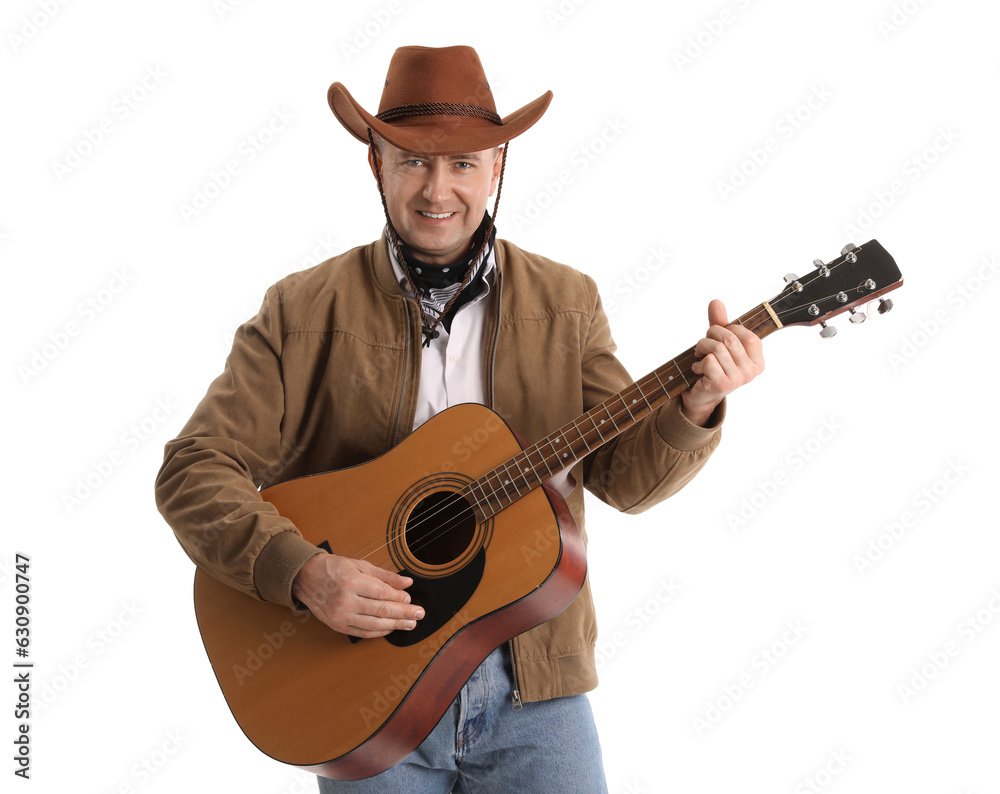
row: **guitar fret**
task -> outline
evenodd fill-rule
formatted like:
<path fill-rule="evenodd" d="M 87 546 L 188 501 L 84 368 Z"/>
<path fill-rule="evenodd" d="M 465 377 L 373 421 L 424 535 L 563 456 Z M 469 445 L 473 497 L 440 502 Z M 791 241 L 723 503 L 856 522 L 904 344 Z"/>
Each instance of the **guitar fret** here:
<path fill-rule="evenodd" d="M 484 498 L 485 503 L 489 505 L 489 498 L 486 494 L 483 485 L 480 481 L 477 480 L 470 483 L 468 490 L 467 488 L 469 498 L 475 503 L 475 507 L 478 508 L 480 512 L 483 512 L 482 505 L 479 498 L 475 496 L 474 492 L 477 485 Z"/>
<path fill-rule="evenodd" d="M 511 501 L 495 469 L 487 478 L 490 488 L 490 499 L 498 505 L 498 509 L 502 509 L 504 499 L 506 499 L 508 505 Z M 491 481 L 496 477 L 496 485 Z M 503 488 L 503 493 L 499 490 Z"/>
<path fill-rule="evenodd" d="M 643 387 L 636 385 L 640 395 L 648 408 L 652 411 L 652 406 L 649 401 L 642 388 Z"/>
<path fill-rule="evenodd" d="M 653 370 L 653 374 L 657 381 L 662 391 L 666 394 L 669 400 L 669 395 L 667 392 L 667 387 L 665 386 L 660 378 L 657 370 Z"/>
<path fill-rule="evenodd" d="M 683 370 L 681 370 L 675 359 L 672 362 L 674 366 L 678 373 L 684 381 L 686 386 L 690 387 L 690 384 L 684 374 Z"/>
<path fill-rule="evenodd" d="M 530 470 L 530 467 L 524 467 L 522 461 L 526 460 L 524 452 L 523 452 L 516 457 L 517 477 L 527 485 L 527 481 L 525 477 L 525 473 Z"/>
<path fill-rule="evenodd" d="M 587 415 L 594 427 L 594 428 L 602 442 L 602 444 L 605 440 L 603 435 L 600 430 L 600 428 L 591 412 L 588 412 Z"/>
<path fill-rule="evenodd" d="M 587 449 L 588 453 L 592 451 L 590 445 L 588 444 L 584 435 L 580 430 L 576 423 L 575 419 L 572 423 L 574 429 L 575 429 L 584 445 Z"/>
<path fill-rule="evenodd" d="M 500 487 L 503 489 L 504 495 L 507 500 L 508 505 L 515 501 L 510 495 L 507 489 L 507 484 L 503 480 L 503 475 L 497 474 L 497 478 L 500 483 Z M 504 467 L 506 468 L 506 464 Z"/>
<path fill-rule="evenodd" d="M 632 413 L 627 403 L 626 402 L 623 394 L 619 394 L 618 397 L 621 401 L 626 411 L 629 415 L 633 422 L 635 421 L 635 417 Z"/>
<path fill-rule="evenodd" d="M 506 481 L 504 485 L 510 484 L 514 489 L 518 499 L 521 495 L 521 494 L 516 482 L 516 476 L 512 478 L 508 469 L 509 462 L 503 463 L 504 472 L 507 477 Z"/>
<path fill-rule="evenodd" d="M 560 470 L 565 467 L 563 460 L 569 457 L 569 452 L 565 451 L 560 455 L 560 451 L 556 449 L 555 444 L 556 442 L 563 443 L 562 435 L 556 438 L 554 443 L 550 438 L 548 442 L 553 451 L 557 465 L 559 465 Z M 568 447 L 564 447 L 564 449 L 568 449 Z"/>
<path fill-rule="evenodd" d="M 529 491 L 533 487 L 529 482 L 528 475 L 530 474 L 534 476 L 538 482 L 542 482 L 543 479 L 538 472 L 536 468 L 532 463 L 529 456 L 530 450 L 525 450 L 519 455 L 517 464 L 518 468 L 518 478 L 526 485 Z"/>
<path fill-rule="evenodd" d="M 546 460 L 545 456 L 537 446 L 533 448 L 538 452 L 541 462 L 545 467 L 550 477 L 554 475 Z"/>
<path fill-rule="evenodd" d="M 608 406 L 607 401 L 601 404 L 608 416 L 613 426 L 617 432 L 619 428 L 617 424 L 614 419 L 614 417 L 610 410 Z"/>

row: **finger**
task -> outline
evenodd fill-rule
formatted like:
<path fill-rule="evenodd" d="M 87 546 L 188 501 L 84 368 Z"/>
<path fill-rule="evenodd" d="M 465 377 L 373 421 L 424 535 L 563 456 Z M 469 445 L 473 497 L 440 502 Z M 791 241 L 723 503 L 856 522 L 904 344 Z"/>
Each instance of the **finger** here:
<path fill-rule="evenodd" d="M 729 349 L 722 336 L 719 332 L 718 326 L 709 329 L 709 335 L 704 338 L 697 343 L 695 348 L 696 352 L 704 359 L 710 355 L 717 359 L 717 363 L 725 367 L 727 363 L 732 367 L 732 361 Z M 705 374 L 703 370 L 700 374 Z"/>
<path fill-rule="evenodd" d="M 365 561 L 359 561 L 359 568 L 370 577 L 380 580 L 386 584 L 395 591 L 400 592 L 413 584 L 412 578 L 379 567 Z M 402 593 L 408 601 L 409 597 L 408 594 Z M 404 600 L 400 596 L 397 600 Z"/>
<path fill-rule="evenodd" d="M 411 630 L 416 624 L 412 621 L 399 624 L 373 620 L 359 615 L 355 621 L 338 629 L 342 633 L 355 637 L 369 639 L 383 637 L 397 630 Z"/>
<path fill-rule="evenodd" d="M 733 325 L 728 328 L 732 332 L 739 338 L 744 350 L 751 361 L 762 370 L 763 368 L 763 353 L 761 339 L 753 331 L 743 326 L 737 325 Z"/>
<path fill-rule="evenodd" d="M 732 326 L 726 327 L 714 326 L 708 330 L 708 337 L 719 342 L 725 350 L 725 355 L 716 350 L 717 358 L 728 375 L 735 375 L 734 369 L 752 368 L 753 364 L 744 346 L 743 338 L 736 330 L 747 331 L 739 326 Z"/>
<path fill-rule="evenodd" d="M 710 326 L 714 325 L 725 326 L 729 324 L 726 309 L 721 300 L 715 299 L 710 302 L 708 309 L 708 320 Z"/>
<path fill-rule="evenodd" d="M 702 380 L 695 384 L 694 388 L 698 388 L 707 389 L 706 381 L 713 384 L 725 377 L 725 370 L 719 362 L 714 353 L 710 353 L 702 359 L 694 364 L 691 368 L 694 373 L 702 376 Z"/>
<path fill-rule="evenodd" d="M 346 589 L 358 597 L 377 602 L 396 603 L 402 605 L 410 604 L 410 595 L 404 590 L 396 588 L 377 577 L 361 574 L 344 585 Z"/>
<path fill-rule="evenodd" d="M 698 341 L 695 346 L 695 354 L 700 358 L 713 352 L 718 348 L 718 340 L 717 340 L 707 336 Z"/>
<path fill-rule="evenodd" d="M 423 609 L 418 607 L 407 607 L 389 602 L 381 602 L 375 614 L 368 614 L 364 611 L 353 614 L 348 619 L 344 632 L 356 636 L 366 637 L 383 636 L 393 631 L 400 630 L 406 631 L 414 629 L 417 621 L 425 615 Z M 412 614 L 398 612 L 400 608 L 413 610 Z"/>
<path fill-rule="evenodd" d="M 364 580 L 358 582 L 355 591 L 354 609 L 357 614 L 370 618 L 386 619 L 396 621 L 412 621 L 421 619 L 424 615 L 424 609 L 411 603 L 409 594 L 393 588 L 373 577 L 368 577 Z M 412 624 L 405 627 L 412 628 Z"/>
<path fill-rule="evenodd" d="M 410 624 L 424 617 L 424 609 L 418 606 L 388 601 L 377 601 L 360 599 L 355 617 L 368 621 L 382 621 L 395 627 L 402 627 L 402 623 Z M 412 625 L 407 625 L 406 628 L 412 628 Z"/>
<path fill-rule="evenodd" d="M 341 633 L 364 639 L 372 639 L 386 636 L 394 631 L 401 630 L 406 631 L 411 630 L 416 625 L 411 621 L 405 625 L 388 624 L 380 623 L 371 623 L 363 619 L 358 621 L 361 625 L 348 625 L 341 629 Z M 368 629 L 364 626 L 372 626 Z"/>

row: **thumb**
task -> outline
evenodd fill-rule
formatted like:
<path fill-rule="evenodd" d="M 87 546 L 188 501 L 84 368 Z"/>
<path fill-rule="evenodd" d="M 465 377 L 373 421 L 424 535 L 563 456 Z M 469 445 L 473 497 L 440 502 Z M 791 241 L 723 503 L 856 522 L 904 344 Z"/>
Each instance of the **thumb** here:
<path fill-rule="evenodd" d="M 729 324 L 726 309 L 723 303 L 720 300 L 716 299 L 711 301 L 708 307 L 708 317 L 709 325 L 716 325 L 725 326 Z"/>

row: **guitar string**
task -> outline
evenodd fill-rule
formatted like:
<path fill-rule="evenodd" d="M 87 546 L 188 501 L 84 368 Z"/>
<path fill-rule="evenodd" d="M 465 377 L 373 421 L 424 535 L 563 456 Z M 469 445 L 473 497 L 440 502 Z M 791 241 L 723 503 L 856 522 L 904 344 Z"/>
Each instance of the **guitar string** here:
<path fill-rule="evenodd" d="M 462 490 L 454 492 L 454 499 L 444 501 L 436 511 L 424 516 L 412 525 L 403 524 L 411 531 L 419 527 L 421 523 L 431 520 L 444 511 L 458 507 L 462 503 L 472 501 L 474 505 L 484 512 L 482 502 L 467 489 L 474 483 L 484 479 L 489 480 L 500 467 L 500 465 L 465 486 Z M 639 420 L 635 420 L 624 399 L 623 395 L 626 390 L 610 398 L 587 412 L 586 416 L 590 416 L 592 411 L 602 406 L 614 425 L 617 427 L 617 420 L 624 421 L 626 413 L 632 421 L 629 426 Z M 411 553 L 425 548 L 430 544 L 440 539 L 443 535 L 451 532 L 458 528 L 463 520 L 460 516 L 455 523 L 447 524 L 437 528 L 437 533 L 428 534 L 421 544 L 410 547 Z M 671 364 L 680 372 L 683 379 L 688 382 L 683 373 L 689 369 L 690 364 L 697 360 L 692 348 L 666 364 L 662 365 L 659 370 Z M 542 463 L 551 474 L 551 470 L 546 462 L 546 456 L 541 451 L 541 446 L 547 439 L 545 439 L 526 449 L 506 462 L 502 467 L 505 471 L 513 460 L 522 456 L 530 465 L 530 454 L 534 451 L 538 453 Z M 745 325 L 749 322 L 753 322 L 753 328 L 759 327 L 761 321 L 766 322 L 769 318 L 765 308 L 761 306 L 748 313 L 745 319 L 739 318 L 733 322 Z M 644 393 L 645 387 L 651 385 L 655 379 L 662 390 L 662 384 L 655 370 L 631 385 L 637 388 L 648 407 L 648 399 Z M 391 543 L 387 542 L 371 548 L 376 541 L 368 546 L 355 552 L 351 556 L 362 559 L 366 559 L 383 550 L 388 550 Z M 614 402 L 616 398 L 621 400 L 625 411 L 613 414 L 606 406 L 608 402 Z M 529 485 L 528 491 L 533 490 L 548 479 L 537 473 L 537 467 L 532 466 L 532 472 L 538 479 L 538 483 L 531 487 L 525 478 L 521 477 L 525 485 Z M 501 483 L 504 493 L 504 497 L 508 500 L 508 506 L 521 497 L 520 491 L 515 484 L 514 488 L 517 498 L 511 499 L 506 490 L 506 484 L 510 483 L 509 478 L 506 483 Z M 585 446 L 589 447 L 584 434 L 576 425 L 577 419 L 571 423 L 580 435 Z M 580 458 L 574 457 L 573 461 L 560 466 L 559 471 L 575 464 Z M 500 491 L 490 485 L 491 494 L 496 497 L 498 501 L 502 501 L 499 496 Z M 595 428 L 598 436 L 601 440 L 601 444 L 605 443 L 595 422 Z M 392 562 L 391 558 L 376 564 L 384 566 Z M 488 504 L 490 497 L 484 488 L 483 493 Z M 685 365 L 683 371 L 679 364 L 678 359 Z M 595 417 L 591 416 L 592 424 Z M 613 438 L 620 434 L 616 432 Z M 560 463 L 557 457 L 555 462 Z M 498 474 L 497 479 L 502 479 Z"/>
<path fill-rule="evenodd" d="M 508 500 L 508 506 L 519 499 L 523 494 L 532 491 L 548 479 L 538 472 L 538 468 L 530 463 L 530 455 L 536 452 L 551 475 L 551 469 L 546 462 L 547 457 L 541 450 L 544 440 L 522 450 L 503 464 L 494 468 L 467 484 L 459 491 L 453 492 L 453 498 L 445 501 L 435 511 L 423 516 L 417 522 L 404 524 L 406 531 L 413 531 L 420 528 L 421 524 L 432 520 L 446 510 L 454 509 L 463 503 L 471 502 L 485 515 L 484 502 L 476 497 L 470 488 L 474 484 L 485 480 L 490 493 L 480 484 L 488 508 L 491 496 L 500 501 Z M 459 527 L 463 519 L 460 517 L 450 525 L 445 524 L 437 528 L 437 533 L 428 533 L 421 544 L 409 547 L 411 551 L 419 551 Z M 365 554 L 360 559 L 367 559 L 392 545 L 388 542 L 374 546 L 377 540 L 368 546 L 355 552 L 355 556 Z M 614 426 L 624 422 L 626 415 L 634 421 L 634 417 L 628 410 L 627 404 L 623 403 L 624 410 L 616 408 L 616 413 L 606 410 Z M 531 465 L 530 472 L 522 472 L 518 462 L 516 475 L 511 475 L 508 470 L 512 463 L 521 459 Z M 644 386 L 652 383 L 654 377 L 650 374 L 628 388 L 637 387 L 642 390 Z M 584 432 L 576 424 L 582 416 L 570 423 L 574 426 L 585 446 L 589 447 Z M 573 465 L 581 458 L 575 456 L 571 462 L 563 464 L 556 458 L 560 471 Z M 529 485 L 530 478 L 522 475 L 528 473 L 533 474 L 539 481 L 534 485 Z M 512 484 L 516 496 L 512 499 L 507 489 L 507 484 Z M 604 401 L 600 406 L 613 401 L 628 389 L 627 387 L 623 392 Z M 500 490 L 489 483 L 494 478 L 500 483 Z M 519 477 L 524 484 L 519 487 L 514 481 Z M 373 564 L 385 565 L 392 559 Z M 598 429 L 597 436 L 602 438 Z M 525 492 L 524 485 L 529 486 Z M 503 474 L 497 473 L 503 469 Z M 508 480 L 503 480 L 505 474 Z"/>
<path fill-rule="evenodd" d="M 537 452 L 543 465 L 545 465 L 551 476 L 552 473 L 546 461 L 546 454 L 541 452 L 541 446 L 547 442 L 551 447 L 551 442 L 544 439 L 532 447 L 525 450 L 521 453 L 526 461 L 530 462 L 530 453 Z M 747 315 L 746 322 L 739 318 L 733 322 L 744 325 L 748 322 L 752 322 L 754 328 L 759 327 L 759 320 L 767 320 L 766 309 L 762 308 L 756 309 Z M 677 368 L 686 383 L 686 378 L 683 373 L 689 369 L 689 359 L 693 357 L 697 360 L 697 356 L 685 352 L 670 362 Z M 650 384 L 653 379 L 657 380 L 661 389 L 664 387 L 656 373 L 656 369 L 654 372 L 649 374 L 642 380 L 636 382 L 635 386 L 637 386 L 645 401 L 648 403 L 648 400 L 643 392 L 645 385 Z M 794 286 L 790 284 L 770 302 L 776 303 L 786 298 L 799 291 Z M 831 271 L 851 261 L 846 255 L 842 261 L 835 261 L 825 266 Z M 613 414 L 605 407 L 604 411 L 608 413 L 613 425 L 617 426 L 617 419 L 624 419 L 624 413 Z M 814 299 L 813 303 L 822 303 L 836 299 L 836 294 L 831 294 L 820 298 Z M 804 289 L 825 276 L 818 274 L 810 280 L 800 284 Z M 777 316 L 786 316 L 791 313 L 800 309 L 794 307 L 788 309 L 780 310 L 775 312 Z M 477 508 L 483 509 L 479 500 L 470 491 L 469 495 Z M 573 421 L 573 426 L 581 436 L 586 446 L 586 440 L 580 430 L 576 425 L 576 421 Z M 574 465 L 580 458 L 574 458 L 569 464 L 561 465 L 560 471 L 568 465 Z M 595 429 L 599 438 L 604 443 L 599 427 L 595 425 Z M 499 492 L 490 485 L 492 495 L 498 495 Z M 594 423 L 594 418 L 591 414 L 593 409 L 585 415 L 590 417 L 592 423 Z M 488 472 L 484 477 L 488 480 L 492 477 L 492 472 Z M 628 408 L 627 404 L 625 404 L 625 413 L 629 414 L 631 419 L 631 413 Z M 488 502 L 491 496 L 483 489 L 484 494 Z M 678 358 L 685 365 L 683 370 L 678 362 Z M 545 480 L 540 475 L 535 475 L 539 477 L 539 484 Z M 450 528 L 442 528 L 440 532 L 445 532 L 450 531 Z M 509 498 L 506 494 L 506 483 L 501 483 L 504 489 L 505 495 Z M 620 394 L 615 396 L 622 400 L 624 405 L 624 398 Z M 555 462 L 561 464 L 561 460 L 556 456 Z M 432 514 L 426 518 L 431 518 L 436 514 Z M 608 398 L 613 401 L 616 397 Z M 856 249 L 856 251 L 861 251 L 860 247 Z M 515 484 L 515 491 L 519 490 Z M 429 542 L 437 538 L 432 537 Z M 509 463 L 504 465 L 505 470 Z M 618 434 L 617 432 L 612 438 L 616 437 Z M 606 405 L 607 401 L 600 405 Z M 457 495 L 461 498 L 461 492 Z M 528 490 L 532 490 L 536 485 Z M 521 496 L 518 492 L 518 498 Z M 784 295 L 787 291 L 788 295 Z M 668 366 L 666 364 L 662 366 Z M 562 432 L 560 435 L 564 435 Z M 477 480 L 473 482 L 479 482 Z M 510 501 L 516 501 L 516 499 Z"/>
<path fill-rule="evenodd" d="M 437 516 L 443 511 L 454 508 L 463 502 L 472 501 L 482 512 L 483 506 L 481 502 L 468 488 L 474 483 L 469 483 L 460 491 L 454 492 L 455 499 L 442 503 L 436 511 L 427 515 L 408 527 L 410 531 L 418 527 L 422 523 L 432 519 Z M 427 545 L 437 540 L 444 534 L 455 530 L 459 524 L 455 523 L 439 527 L 436 534 L 430 534 L 425 538 L 423 543 L 410 547 L 413 552 L 427 547 Z M 526 449 L 503 465 L 502 468 L 506 469 L 515 458 L 522 457 L 530 464 L 530 456 L 531 452 L 537 452 L 542 460 L 542 462 L 551 475 L 551 470 L 545 461 L 545 455 L 540 451 L 545 439 Z M 635 420 L 622 396 L 627 389 L 621 393 L 610 398 L 599 405 L 614 401 L 617 398 L 622 399 L 624 411 L 613 414 L 605 406 L 605 410 L 609 415 L 613 424 L 617 425 L 616 419 L 624 421 L 626 413 L 633 422 L 641 420 Z M 648 398 L 642 393 L 644 389 L 655 381 L 661 382 L 655 371 L 648 374 L 632 385 L 638 388 L 648 407 Z M 761 307 L 750 312 L 741 324 L 752 321 L 755 328 L 760 326 L 760 321 L 766 321 L 768 317 L 766 310 Z M 372 544 L 355 552 L 353 556 L 359 556 L 363 553 L 367 553 L 360 559 L 367 559 L 378 552 L 389 547 L 390 543 L 385 543 L 372 548 Z M 681 359 L 686 365 L 698 359 L 692 352 L 686 351 L 671 362 L 684 377 L 676 359 Z M 528 491 L 533 490 L 548 479 L 537 473 L 537 467 L 532 466 L 532 473 L 540 480 L 534 486 L 530 486 L 526 477 L 521 477 L 525 485 L 529 485 Z M 512 500 L 506 490 L 506 483 L 501 483 L 504 493 L 504 497 L 508 500 L 508 506 L 522 496 L 516 485 L 514 489 L 518 496 Z M 500 467 L 496 467 L 473 482 L 485 479 L 489 480 Z M 560 465 L 559 471 L 576 463 L 580 458 L 575 457 L 571 463 L 561 464 L 559 458 L 555 459 Z M 500 491 L 490 485 L 491 495 L 501 502 Z M 584 435 L 577 426 L 576 431 L 581 435 L 584 445 L 588 446 Z M 484 488 L 483 493 L 488 504 L 490 497 Z M 598 429 L 597 434 L 603 444 L 604 440 Z M 392 559 L 383 561 L 383 565 L 389 563 Z M 458 518 L 456 521 L 460 522 L 464 519 Z M 669 365 L 665 363 L 660 369 Z M 620 434 L 616 432 L 612 438 Z M 576 425 L 576 420 L 570 424 Z M 592 411 L 601 406 L 596 406 Z M 741 322 L 738 318 L 735 322 Z M 662 383 L 659 384 L 662 390 Z"/>
<path fill-rule="evenodd" d="M 515 460 L 522 459 L 530 464 L 530 456 L 534 453 L 539 455 L 541 462 L 546 468 L 550 476 L 554 476 L 547 461 L 551 460 L 558 465 L 558 472 L 576 463 L 579 458 L 574 456 L 572 462 L 564 463 L 558 458 L 551 459 L 541 450 L 544 440 L 522 450 L 503 464 L 494 468 L 467 484 L 459 491 L 454 492 L 454 498 L 439 505 L 435 511 L 422 516 L 417 522 L 407 524 L 409 531 L 420 528 L 421 524 L 432 520 L 444 511 L 455 508 L 463 502 L 471 501 L 480 511 L 485 513 L 483 500 L 476 496 L 472 487 L 478 482 L 488 507 L 491 496 L 500 501 L 507 498 L 511 503 L 519 498 L 523 489 L 513 483 L 513 490 L 518 496 L 511 500 L 507 485 L 512 483 L 511 477 L 515 478 L 522 473 L 518 463 L 517 475 L 510 475 L 509 468 Z M 391 545 L 387 543 L 372 548 L 372 544 L 355 552 L 356 555 L 367 554 L 361 559 L 365 559 Z M 422 548 L 439 538 L 443 532 L 450 532 L 455 526 L 444 525 L 436 535 L 428 535 L 422 546 L 411 547 L 411 550 Z M 625 411 L 612 414 L 611 411 L 606 411 L 613 424 L 623 421 L 628 411 L 627 406 Z M 647 375 L 645 378 L 630 386 L 642 388 L 652 382 L 652 375 Z M 532 471 L 539 479 L 538 485 L 547 479 L 536 472 L 537 468 L 532 464 Z M 576 427 L 578 433 L 585 446 L 588 446 L 583 431 Z M 496 479 L 500 487 L 498 488 L 491 484 L 492 479 Z M 524 484 L 528 484 L 529 477 L 522 477 Z M 612 397 L 603 403 L 612 402 L 616 397 Z M 533 490 L 537 485 L 530 486 L 528 490 Z M 502 479 L 507 474 L 507 481 Z"/>
<path fill-rule="evenodd" d="M 481 512 L 485 513 L 483 503 L 469 488 L 476 483 L 485 480 L 489 488 L 489 493 L 480 485 L 488 507 L 491 496 L 500 501 L 508 500 L 508 506 L 521 497 L 523 488 L 512 482 L 511 477 L 523 475 L 518 463 L 517 475 L 511 475 L 507 470 L 515 460 L 522 459 L 530 464 L 531 453 L 537 453 L 550 476 L 554 476 L 546 461 L 547 457 L 541 450 L 546 438 L 534 445 L 525 449 L 504 463 L 485 473 L 475 480 L 467 484 L 459 491 L 453 492 L 455 498 L 443 502 L 436 511 L 423 516 L 413 524 L 406 523 L 409 532 L 419 528 L 422 523 L 433 519 L 446 510 L 453 509 L 462 503 L 471 501 Z M 624 410 L 616 409 L 617 413 L 613 413 L 605 407 L 605 411 L 615 426 L 624 421 L 627 414 L 631 420 L 636 421 L 621 396 L 628 388 L 621 393 L 612 397 L 590 410 L 592 411 L 613 401 L 617 398 L 622 398 Z M 462 519 L 458 518 L 458 523 L 442 525 L 435 534 L 428 534 L 423 543 L 410 547 L 411 551 L 419 551 L 445 534 L 457 529 Z M 533 490 L 548 479 L 538 472 L 538 467 L 531 465 L 530 473 L 539 479 L 534 486 L 529 484 L 529 477 L 520 476 L 523 483 L 528 486 L 528 491 Z M 366 559 L 384 549 L 388 549 L 390 543 L 385 543 L 372 548 L 373 543 L 364 549 L 359 550 L 356 554 L 367 553 L 362 559 Z M 630 386 L 638 387 L 641 393 L 645 387 L 652 384 L 655 376 L 651 373 Z M 558 457 L 554 459 L 559 471 L 575 464 L 581 458 L 574 456 L 573 460 L 563 464 Z M 571 423 L 580 435 L 584 445 L 588 447 L 585 434 L 576 424 L 582 417 Z M 513 489 L 517 496 L 511 499 L 506 487 L 509 484 L 513 484 Z M 500 490 L 488 483 L 493 477 L 499 481 Z M 503 475 L 497 473 L 501 468 L 509 478 L 503 482 Z M 595 424 L 595 429 L 603 445 L 604 440 Z M 648 400 L 643 394 L 644 399 L 648 404 Z M 590 411 L 584 416 L 590 416 Z M 560 432 L 560 437 L 566 433 Z"/>
<path fill-rule="evenodd" d="M 469 486 L 484 479 L 489 480 L 499 468 L 506 469 L 514 459 L 521 457 L 530 464 L 530 454 L 536 451 L 551 477 L 554 476 L 546 461 L 546 456 L 541 450 L 541 446 L 545 443 L 549 443 L 546 438 L 516 455 L 501 466 L 496 467 L 465 486 L 459 491 L 453 492 L 454 498 L 445 501 L 432 513 L 421 517 L 418 521 L 411 525 L 404 523 L 404 531 L 412 531 L 418 528 L 421 524 L 433 519 L 444 511 L 457 508 L 464 502 L 471 502 L 484 513 L 482 502 L 469 491 Z M 602 406 L 616 428 L 618 419 L 624 422 L 626 414 L 631 421 L 628 427 L 640 420 L 635 419 L 624 400 L 623 394 L 628 388 L 591 409 L 585 416 L 590 416 L 591 412 Z M 459 516 L 452 524 L 439 526 L 436 533 L 430 533 L 424 538 L 422 543 L 409 547 L 412 553 L 423 549 L 443 536 L 457 529 L 465 520 Z M 681 377 L 687 382 L 686 378 L 683 373 L 689 370 L 691 364 L 698 360 L 692 348 L 666 364 L 662 365 L 658 370 L 671 364 L 681 373 Z M 662 391 L 664 387 L 655 370 L 631 385 L 637 388 L 647 407 L 653 410 L 645 393 L 645 388 L 652 385 L 655 380 Z M 766 321 L 770 318 L 762 305 L 752 310 L 745 319 L 739 318 L 733 322 L 743 325 L 751 321 L 754 328 L 759 327 L 761 321 Z M 351 554 L 356 558 L 367 560 L 374 555 L 383 550 L 388 550 L 390 542 L 383 543 L 371 548 L 376 541 L 368 546 Z M 522 476 L 525 485 L 529 485 L 528 490 L 530 492 L 549 479 L 541 476 L 537 471 L 537 467 L 531 465 L 531 474 L 538 478 L 538 483 L 532 486 L 528 482 L 528 478 Z M 617 400 L 621 400 L 625 410 L 614 414 L 606 407 L 608 403 Z M 501 483 L 504 493 L 504 498 L 509 500 L 507 506 L 520 498 L 521 494 L 516 485 L 513 487 L 518 496 L 511 500 L 506 491 L 506 484 L 511 483 L 509 478 L 506 483 Z M 489 495 L 483 488 L 483 494 L 488 505 L 491 495 L 497 497 L 497 501 L 504 501 L 500 497 L 500 492 L 491 485 Z M 554 461 L 560 464 L 559 472 L 573 465 L 581 459 L 576 457 L 570 462 L 563 465 L 558 457 Z M 589 448 L 584 433 L 576 425 L 577 419 L 571 423 L 580 435 L 585 446 Z M 605 441 L 595 423 L 595 429 L 602 446 Z M 389 559 L 374 564 L 378 564 L 382 567 L 393 561 Z M 685 365 L 683 370 L 678 362 L 678 358 Z M 608 441 L 618 436 L 621 431 L 615 433 Z M 595 417 L 591 416 L 592 424 Z M 496 479 L 502 479 L 498 474 Z M 668 395 L 668 400 L 673 398 Z"/>
<path fill-rule="evenodd" d="M 475 480 L 469 483 L 462 490 L 454 492 L 454 498 L 441 504 L 437 510 L 424 516 L 408 528 L 411 531 L 419 527 L 421 523 L 432 520 L 446 510 L 453 509 L 463 502 L 471 502 L 484 513 L 483 505 L 478 497 L 477 498 L 469 487 L 485 479 L 485 485 L 489 486 L 489 494 L 486 490 L 483 483 L 479 484 L 488 505 L 492 496 L 499 502 L 509 500 L 507 506 L 521 497 L 519 487 L 509 479 L 500 483 L 503 493 L 503 498 L 499 497 L 501 492 L 488 482 L 495 476 L 499 480 L 503 479 L 501 475 L 495 474 L 500 467 L 498 466 Z M 508 474 L 507 469 L 514 459 L 521 457 L 530 464 L 530 472 L 540 481 L 533 486 L 528 483 L 528 478 L 520 477 L 524 484 L 529 486 L 528 491 L 533 490 L 547 480 L 537 472 L 537 467 L 530 463 L 530 456 L 533 452 L 539 455 L 540 462 L 544 465 L 550 476 L 554 476 L 548 464 L 548 455 L 541 450 L 542 444 L 547 443 L 551 446 L 552 441 L 543 440 L 526 449 L 503 464 L 504 473 Z M 631 421 L 629 427 L 636 421 L 624 399 L 624 391 L 608 399 L 595 408 L 603 406 L 613 425 L 617 427 L 617 419 L 624 421 L 625 414 L 628 414 Z M 651 385 L 654 378 L 662 390 L 663 386 L 655 370 L 634 384 L 648 407 L 648 398 L 644 391 L 645 385 Z M 411 547 L 411 551 L 417 551 L 438 540 L 443 534 L 448 533 L 457 528 L 457 525 L 439 527 L 437 533 L 428 535 L 422 544 Z M 696 361 L 698 357 L 686 352 L 671 362 L 687 382 L 683 372 L 689 368 L 689 359 L 693 357 Z M 733 322 L 745 325 L 747 321 L 753 321 L 756 328 L 759 324 L 758 320 L 762 319 L 766 321 L 766 310 L 755 309 L 750 312 L 745 321 L 739 318 Z M 389 543 L 384 543 L 370 550 L 372 544 L 365 548 L 357 551 L 355 555 L 366 554 L 360 559 L 366 559 L 383 549 L 388 549 Z M 794 292 L 799 292 L 792 283 L 771 300 L 775 303 L 783 300 Z M 608 409 L 607 403 L 616 399 L 622 400 L 624 412 L 613 413 Z M 574 457 L 572 461 L 565 463 L 558 456 L 553 460 L 559 466 L 558 472 L 575 464 L 580 458 Z M 582 432 L 574 419 L 571 424 L 580 436 L 585 446 L 589 447 L 585 436 L 591 431 Z M 591 410 L 584 415 L 589 417 L 597 432 L 597 436 L 601 439 L 601 444 L 606 443 L 595 421 Z M 834 262 L 825 266 L 832 270 L 850 261 L 846 256 L 841 262 Z M 506 487 L 509 484 L 513 484 L 516 495 L 516 499 L 511 499 Z M 779 316 L 786 315 L 797 309 L 792 308 L 775 312 Z M 806 287 L 824 276 L 818 275 L 801 286 Z M 828 295 L 813 302 L 823 302 L 835 298 L 835 295 Z M 685 365 L 683 371 L 678 361 L 679 357 Z M 620 433 L 616 432 L 612 439 Z M 384 564 L 392 561 L 387 559 Z M 459 523 L 464 519 L 458 518 Z M 755 317 L 758 313 L 761 317 Z M 519 469 L 518 475 L 522 474 Z M 637 401 L 633 400 L 633 405 Z M 560 432 L 560 436 L 565 434 Z M 787 291 L 789 295 L 785 295 Z"/>

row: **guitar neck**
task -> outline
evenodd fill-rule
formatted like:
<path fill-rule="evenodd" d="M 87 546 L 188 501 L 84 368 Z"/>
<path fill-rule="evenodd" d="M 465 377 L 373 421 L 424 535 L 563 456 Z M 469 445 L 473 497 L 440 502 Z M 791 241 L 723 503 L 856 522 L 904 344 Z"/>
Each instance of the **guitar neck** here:
<path fill-rule="evenodd" d="M 687 389 L 701 377 L 690 370 L 697 358 L 692 347 L 592 409 L 466 486 L 466 490 L 483 519 L 496 514 L 530 491 L 614 438 Z M 765 301 L 733 322 L 746 327 L 762 338 L 782 327 L 770 305 Z"/>

